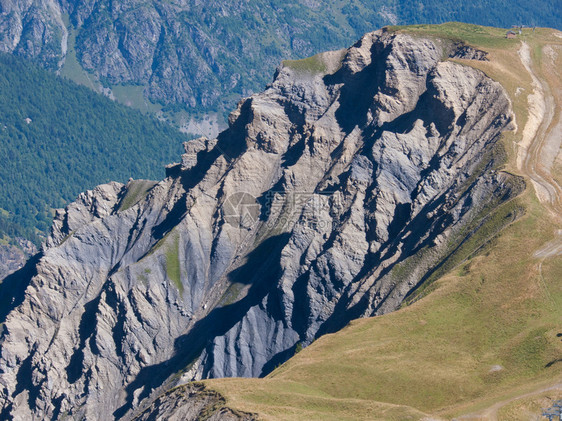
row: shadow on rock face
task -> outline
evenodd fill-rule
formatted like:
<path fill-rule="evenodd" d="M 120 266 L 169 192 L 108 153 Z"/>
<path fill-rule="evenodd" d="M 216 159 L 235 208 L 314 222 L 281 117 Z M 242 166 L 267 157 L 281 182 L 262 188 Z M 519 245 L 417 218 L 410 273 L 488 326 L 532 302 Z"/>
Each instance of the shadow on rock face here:
<path fill-rule="evenodd" d="M 25 266 L 5 278 L 0 284 L 0 323 L 4 323 L 9 312 L 18 306 L 22 303 L 25 295 L 25 291 L 31 280 L 37 273 L 36 266 L 43 254 L 39 253 L 29 259 L 25 265 Z"/>
<path fill-rule="evenodd" d="M 348 69 L 342 68 L 332 75 L 329 75 L 324 78 L 325 85 L 335 85 L 344 83 L 339 101 L 340 105 L 335 114 L 339 125 L 346 133 L 350 133 L 356 126 L 360 127 L 364 127 L 367 121 L 367 114 L 373 103 L 373 98 L 378 91 L 384 79 L 385 65 L 385 59 L 391 50 L 391 45 L 383 49 L 380 43 L 374 43 L 371 48 L 371 52 L 373 59 L 371 63 L 362 70 L 356 74 L 350 75 Z"/>
<path fill-rule="evenodd" d="M 196 322 L 192 329 L 186 334 L 177 338 L 174 345 L 175 355 L 170 359 L 159 364 L 143 368 L 139 373 L 134 381 L 126 387 L 127 401 L 123 406 L 115 411 L 113 415 L 118 419 L 125 415 L 132 407 L 135 390 L 142 388 L 139 401 L 148 396 L 152 388 L 158 387 L 170 376 L 178 372 L 194 361 L 214 338 L 225 334 L 246 315 L 250 308 L 260 303 L 272 288 L 276 288 L 280 269 L 280 255 L 282 250 L 288 242 L 289 234 L 282 234 L 265 240 L 249 254 L 245 264 L 228 275 L 229 281 L 233 283 L 249 284 L 251 286 L 246 296 L 233 304 L 215 308 L 204 318 Z"/>

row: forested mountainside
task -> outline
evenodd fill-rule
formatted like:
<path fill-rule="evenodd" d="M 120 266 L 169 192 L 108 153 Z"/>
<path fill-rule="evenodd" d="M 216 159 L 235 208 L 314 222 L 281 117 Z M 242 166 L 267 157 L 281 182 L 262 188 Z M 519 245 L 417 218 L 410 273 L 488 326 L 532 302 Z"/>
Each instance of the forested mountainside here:
<path fill-rule="evenodd" d="M 54 208 L 62 207 L 76 198 L 83 189 L 112 180 L 125 181 L 130 177 L 160 180 L 164 175 L 164 165 L 175 159 L 187 137 L 171 127 L 82 87 L 57 77 L 53 74 L 21 58 L 2 53 L 0 57 L 0 176 L 0 237 L 21 237 L 34 241 L 38 246 L 41 240 L 38 235 L 44 238 L 51 224 Z"/>
<path fill-rule="evenodd" d="M 219 0 L 202 1 L 136 0 L 117 1 L 105 0 L 53 0 L 41 2 L 14 0 L 0 2 L 0 50 L 30 58 L 53 70 L 62 70 L 62 74 L 92 86 L 140 108 L 173 110 L 186 109 L 195 113 L 230 110 L 241 97 L 260 90 L 270 81 L 270 75 L 283 59 L 307 57 L 321 51 L 341 48 L 364 33 L 387 24 L 440 23 L 448 21 L 458 21 L 505 27 L 518 24 L 537 25 L 562 28 L 560 5 L 549 0 L 538 0 L 531 3 L 500 0 L 415 1 L 365 0 L 335 1 L 315 0 L 271 1 L 257 0 L 226 2 Z M 146 99 L 160 106 L 154 107 L 144 103 Z"/>
<path fill-rule="evenodd" d="M 262 377 L 325 334 L 338 331 L 354 318 L 386 314 L 399 308 L 406 297 L 477 252 L 505 227 L 522 218 L 526 209 L 514 199 L 526 189 L 522 176 L 502 170 L 510 154 L 501 134 L 516 128 L 512 104 L 504 87 L 481 71 L 463 64 L 487 60 L 487 53 L 446 37 L 418 36 L 381 30 L 366 34 L 350 49 L 324 53 L 300 62 L 286 61 L 267 90 L 241 101 L 230 117 L 230 127 L 214 139 L 203 138 L 187 142 L 180 163 L 168 166 L 166 178 L 153 186 L 137 181 L 104 184 L 84 193 L 64 210 L 58 210 L 45 249 L 0 285 L 2 331 L 0 357 L 0 405 L 4 419 L 153 419 L 159 416 L 171 417 L 170 410 L 197 420 L 201 412 L 218 420 L 221 412 L 234 419 L 253 419 L 253 415 L 225 409 L 222 398 L 196 385 L 178 389 L 172 388 L 192 380 L 237 376 Z M 504 30 L 493 35 L 504 43 Z M 474 34 L 483 33 L 482 28 L 469 27 Z"/>

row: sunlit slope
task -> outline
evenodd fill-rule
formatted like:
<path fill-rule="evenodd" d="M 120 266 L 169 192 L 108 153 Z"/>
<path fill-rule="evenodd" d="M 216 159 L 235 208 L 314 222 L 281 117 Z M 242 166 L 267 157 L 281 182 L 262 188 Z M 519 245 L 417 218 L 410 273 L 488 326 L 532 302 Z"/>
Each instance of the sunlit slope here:
<path fill-rule="evenodd" d="M 376 318 L 357 320 L 338 333 L 322 337 L 264 379 L 220 379 L 206 382 L 208 386 L 224 394 L 230 407 L 260 414 L 265 419 L 421 419 L 429 415 L 446 419 L 463 415 L 464 419 L 510 419 L 532 412 L 561 395 L 562 371 L 562 258 L 559 247 L 560 211 L 559 184 L 562 174 L 562 161 L 555 133 L 560 134 L 560 112 L 562 101 L 562 33 L 548 29 L 526 29 L 515 39 L 505 39 L 506 30 L 457 24 L 389 29 L 438 38 L 461 40 L 489 52 L 490 62 L 458 61 L 478 68 L 502 84 L 510 95 L 517 120 L 517 130 L 503 137 L 509 157 L 503 170 L 526 177 L 527 189 L 521 196 L 503 205 L 503 212 L 523 208 L 526 213 L 494 237 L 474 256 L 460 263 L 445 276 L 423 289 L 399 311 Z M 529 49 L 531 74 L 523 63 L 521 49 L 525 42 Z M 542 92 L 542 116 L 535 112 Z M 525 132 L 529 142 L 523 146 Z"/>

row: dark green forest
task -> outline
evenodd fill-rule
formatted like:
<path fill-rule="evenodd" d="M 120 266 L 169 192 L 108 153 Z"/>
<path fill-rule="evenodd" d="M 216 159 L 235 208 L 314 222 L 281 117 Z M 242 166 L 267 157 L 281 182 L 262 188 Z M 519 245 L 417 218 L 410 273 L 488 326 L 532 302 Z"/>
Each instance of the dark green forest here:
<path fill-rule="evenodd" d="M 52 216 L 52 209 L 64 206 L 82 191 L 112 180 L 125 181 L 129 178 L 163 179 L 165 164 L 179 159 L 182 142 L 188 138 L 176 130 L 152 118 L 68 81 L 12 55 L 0 54 L 0 238 L 21 236 L 38 243 L 42 234 L 48 230 Z"/>

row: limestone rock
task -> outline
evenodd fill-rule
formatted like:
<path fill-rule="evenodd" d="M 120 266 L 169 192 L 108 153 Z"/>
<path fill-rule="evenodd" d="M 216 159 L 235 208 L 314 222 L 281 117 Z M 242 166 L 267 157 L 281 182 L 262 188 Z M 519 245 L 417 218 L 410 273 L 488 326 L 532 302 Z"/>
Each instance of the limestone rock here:
<path fill-rule="evenodd" d="M 206 390 L 203 385 L 194 384 L 190 384 L 173 389 L 157 399 L 134 420 L 137 421 L 152 420 L 187 421 L 205 419 L 211 421 L 253 421 L 259 419 L 255 415 L 232 410 L 225 406 L 225 399 L 217 393 Z"/>
<path fill-rule="evenodd" d="M 182 163 L 170 166 L 166 177 L 127 207 L 119 205 L 133 185 L 107 184 L 82 195 L 57 216 L 45 248 L 27 270 L 12 275 L 11 284 L 22 286 L 4 321 L 0 357 L 0 405 L 3 419 L 59 419 L 65 414 L 76 419 L 131 419 L 152 407 L 156 413 L 171 414 L 159 398 L 173 386 L 195 379 L 224 376 L 262 376 L 293 355 L 298 343 L 305 346 L 324 333 L 336 331 L 352 319 L 394 311 L 410 291 L 435 271 L 467 236 L 485 208 L 489 210 L 521 191 L 523 185 L 515 177 L 493 170 L 502 162 L 500 135 L 513 121 L 509 100 L 500 85 L 473 68 L 442 60 L 444 47 L 431 40 L 378 31 L 368 34 L 349 50 L 319 57 L 330 65 L 307 68 L 293 64 L 280 68 L 273 83 L 263 92 L 241 101 L 230 119 L 230 127 L 213 140 L 201 139 L 187 144 Z M 189 414 L 196 414 L 201 401 L 194 397 Z M 174 395 L 166 406 L 185 398 Z"/>
<path fill-rule="evenodd" d="M 4 244 L 0 245 L 0 282 L 8 275 L 23 267 L 27 259 L 38 252 L 37 247 L 30 241 L 16 236 L 15 240 L 15 244 Z"/>

